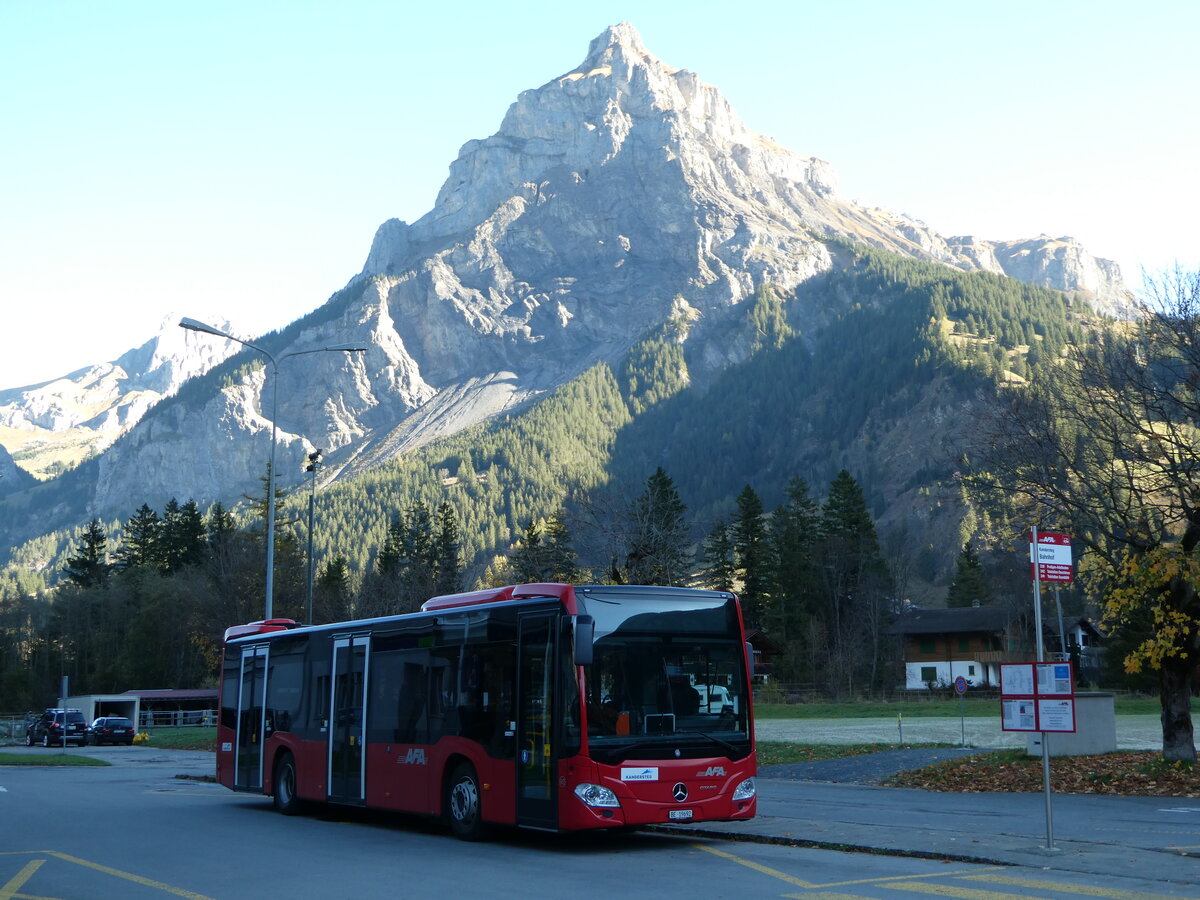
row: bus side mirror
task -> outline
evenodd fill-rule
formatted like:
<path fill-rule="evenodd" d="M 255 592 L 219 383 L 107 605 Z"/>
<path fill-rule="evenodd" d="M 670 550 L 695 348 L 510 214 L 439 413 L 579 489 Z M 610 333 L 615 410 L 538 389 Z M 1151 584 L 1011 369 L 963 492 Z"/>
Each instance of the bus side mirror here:
<path fill-rule="evenodd" d="M 574 637 L 574 664 L 587 666 L 593 663 L 594 620 L 591 616 L 580 615 L 575 618 Z"/>

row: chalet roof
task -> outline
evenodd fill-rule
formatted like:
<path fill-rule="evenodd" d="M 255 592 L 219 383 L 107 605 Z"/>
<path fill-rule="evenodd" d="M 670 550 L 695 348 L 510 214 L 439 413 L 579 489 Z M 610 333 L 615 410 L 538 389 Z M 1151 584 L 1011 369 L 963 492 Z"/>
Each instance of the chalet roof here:
<path fill-rule="evenodd" d="M 1092 621 L 1086 617 L 1070 617 L 1064 620 L 1064 628 L 1069 631 L 1077 626 L 1097 639 L 1101 639 L 1105 636 Z M 1046 632 L 1054 635 L 1058 635 L 1057 622 L 1053 615 L 1049 615 L 1044 618 L 1043 627 Z"/>
<path fill-rule="evenodd" d="M 1002 607 L 965 607 L 961 608 L 927 609 L 914 608 L 900 617 L 890 629 L 890 633 L 899 635 L 920 634 L 1002 633 L 1007 630 L 1011 617 L 1010 611 Z"/>
<path fill-rule="evenodd" d="M 747 630 L 746 639 L 756 650 L 768 655 L 779 654 L 783 652 L 785 648 L 761 629 L 751 628 Z"/>

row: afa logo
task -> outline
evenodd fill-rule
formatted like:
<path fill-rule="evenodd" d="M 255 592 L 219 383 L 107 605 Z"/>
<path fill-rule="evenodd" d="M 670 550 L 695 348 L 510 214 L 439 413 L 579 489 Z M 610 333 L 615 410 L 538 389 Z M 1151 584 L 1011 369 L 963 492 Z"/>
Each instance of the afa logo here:
<path fill-rule="evenodd" d="M 723 766 L 710 766 L 708 769 L 698 772 L 696 777 L 724 777 L 726 774 L 725 770 Z"/>
<path fill-rule="evenodd" d="M 424 749 L 418 748 L 409 748 L 403 758 L 397 757 L 397 763 L 403 765 L 418 765 L 423 766 L 427 765 L 427 758 Z"/>

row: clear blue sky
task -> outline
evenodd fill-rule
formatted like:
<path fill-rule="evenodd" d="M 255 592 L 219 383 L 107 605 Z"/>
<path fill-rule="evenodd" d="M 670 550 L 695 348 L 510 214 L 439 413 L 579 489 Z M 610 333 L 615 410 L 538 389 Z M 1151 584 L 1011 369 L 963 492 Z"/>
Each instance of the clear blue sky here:
<path fill-rule="evenodd" d="M 0 11 L 0 389 L 28 384 L 114 357 L 147 339 L 169 313 L 230 318 L 243 337 L 284 325 L 318 306 L 360 270 L 376 227 L 391 216 L 413 221 L 428 211 L 462 143 L 494 133 L 514 97 L 575 67 L 604 27 L 628 19 L 655 55 L 721 88 L 749 127 L 833 164 L 847 197 L 913 215 L 941 232 L 997 239 L 1069 234 L 1122 265 L 1131 288 L 1140 285 L 1139 267 L 1200 266 L 1198 117 L 1200 4 L 1188 2 L 880 2 L 498 3 L 406 3 L 395 0 L 176 3 L 159 0 L 3 0 Z"/>

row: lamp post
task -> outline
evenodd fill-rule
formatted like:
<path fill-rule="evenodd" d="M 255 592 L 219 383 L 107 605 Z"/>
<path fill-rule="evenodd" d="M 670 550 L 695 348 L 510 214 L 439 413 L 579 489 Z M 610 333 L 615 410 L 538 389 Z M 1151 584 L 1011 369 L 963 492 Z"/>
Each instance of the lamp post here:
<path fill-rule="evenodd" d="M 275 511 L 275 453 L 277 429 L 278 381 L 278 360 L 274 355 L 264 348 L 188 317 L 183 317 L 179 323 L 182 328 L 225 338 L 239 343 L 264 355 L 271 363 L 273 380 L 271 444 L 267 484 L 268 504 L 266 545 L 265 608 L 264 619 L 271 619 L 273 615 L 273 586 Z M 292 352 L 282 355 L 278 359 L 318 352 L 365 352 L 366 348 L 358 345 L 343 344 Z"/>
<path fill-rule="evenodd" d="M 308 455 L 308 464 L 305 470 L 311 474 L 311 489 L 308 516 L 307 546 L 306 613 L 305 625 L 313 624 L 314 555 L 313 538 L 316 476 L 317 470 L 324 451 L 319 449 Z"/>

